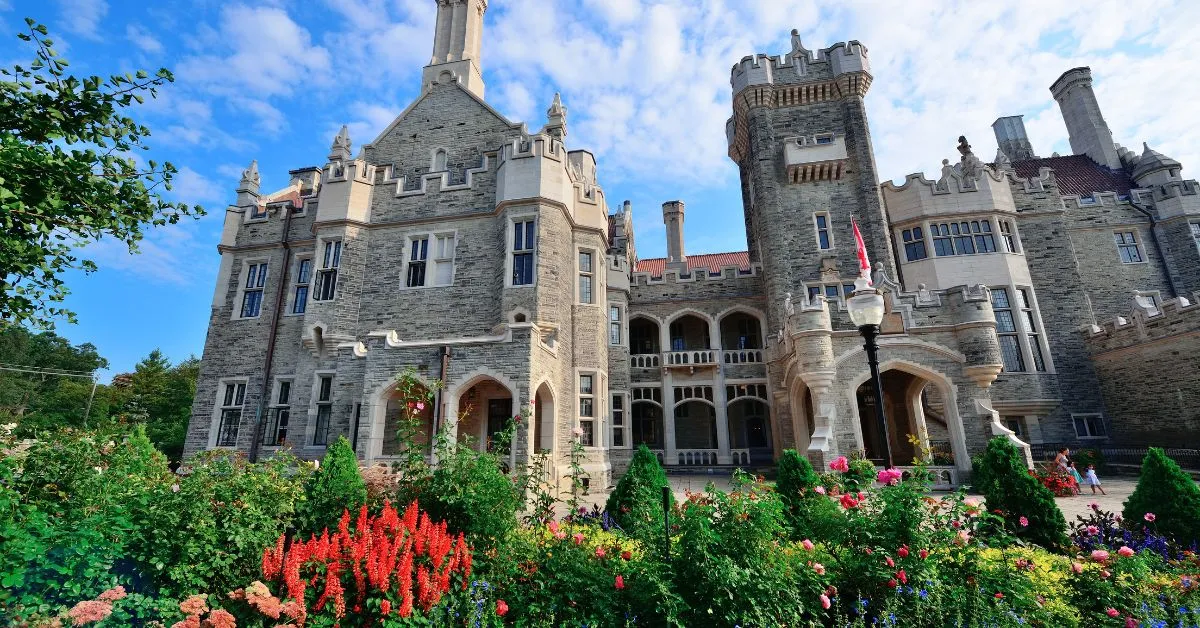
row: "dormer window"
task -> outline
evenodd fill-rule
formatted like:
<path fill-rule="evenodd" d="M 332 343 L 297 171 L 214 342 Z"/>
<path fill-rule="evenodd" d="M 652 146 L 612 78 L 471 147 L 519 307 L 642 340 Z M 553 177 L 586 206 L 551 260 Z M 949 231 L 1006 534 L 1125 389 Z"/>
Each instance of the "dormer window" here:
<path fill-rule="evenodd" d="M 834 136 L 831 134 L 827 134 L 823 135 L 819 135 L 815 137 L 815 144 L 819 145 L 823 145 L 832 144 L 834 140 Z"/>

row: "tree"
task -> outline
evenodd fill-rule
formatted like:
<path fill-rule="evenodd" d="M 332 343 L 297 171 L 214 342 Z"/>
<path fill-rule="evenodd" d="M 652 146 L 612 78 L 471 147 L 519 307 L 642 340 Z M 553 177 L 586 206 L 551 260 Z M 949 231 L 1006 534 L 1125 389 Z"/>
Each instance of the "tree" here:
<path fill-rule="evenodd" d="M 1200 540 L 1200 490 L 1195 481 L 1159 448 L 1151 447 L 1145 456 L 1136 489 L 1124 503 L 1123 515 L 1126 522 L 1132 527 L 1146 526 L 1155 531 L 1172 537 L 1185 546 Z M 1152 513 L 1153 517 L 1147 517 L 1147 513 Z"/>
<path fill-rule="evenodd" d="M 135 366 L 134 372 L 114 377 L 110 396 L 115 418 L 130 423 L 144 423 L 149 440 L 173 461 L 181 458 L 188 423 L 190 419 L 200 361 L 191 357 L 173 366 L 160 350 L 156 349 Z"/>
<path fill-rule="evenodd" d="M 61 275 L 74 268 L 90 274 L 98 268 L 93 261 L 79 258 L 77 249 L 103 237 L 114 237 L 135 253 L 145 227 L 177 223 L 182 217 L 200 217 L 202 208 L 164 200 L 159 190 L 169 190 L 177 169 L 171 163 L 143 162 L 137 152 L 148 150 L 144 140 L 151 132 L 124 113 L 128 109 L 157 94 L 157 88 L 174 80 L 169 70 L 159 69 L 153 77 L 143 70 L 118 76 L 77 78 L 66 73 L 67 61 L 59 56 L 45 26 L 26 17 L 27 32 L 17 36 L 35 47 L 35 58 L 29 65 L 0 69 L 0 325 L 29 324 L 52 330 L 55 317 L 75 321 L 74 313 L 59 306 L 69 292 Z"/>
<path fill-rule="evenodd" d="M 1053 493 L 1029 473 L 1021 455 L 1006 437 L 1000 436 L 989 441 L 986 451 L 976 462 L 976 468 L 982 471 L 982 481 L 975 486 L 984 496 L 987 508 L 1000 513 L 1004 520 L 1006 529 L 1013 534 L 1048 548 L 1058 548 L 1067 546 L 1065 518 L 1055 502 Z"/>
<path fill-rule="evenodd" d="M 657 458 L 645 445 L 639 445 L 626 472 L 617 483 L 606 504 L 607 511 L 626 532 L 643 539 L 652 539 L 656 542 L 661 538 L 663 529 L 662 488 L 669 485 L 666 475 Z"/>
<path fill-rule="evenodd" d="M 82 425 L 92 382 L 83 377 L 0 369 L 0 423 L 18 423 L 18 434 L 27 435 L 50 427 Z M 41 370 L 66 372 L 82 375 L 107 367 L 107 361 L 98 354 L 96 347 L 88 343 L 73 345 L 66 339 L 51 332 L 33 333 L 21 326 L 0 326 L 0 364 L 18 367 L 36 367 Z M 98 393 L 89 418 L 93 420 L 107 416 L 105 395 Z"/>
<path fill-rule="evenodd" d="M 359 508 L 366 503 L 367 496 L 366 487 L 360 473 L 357 458 L 346 436 L 339 436 L 337 440 L 329 446 L 317 470 L 305 484 L 305 501 L 298 511 L 298 527 L 302 535 L 310 533 L 319 535 L 326 528 L 335 529 L 344 511 L 349 510 L 355 517 Z"/>

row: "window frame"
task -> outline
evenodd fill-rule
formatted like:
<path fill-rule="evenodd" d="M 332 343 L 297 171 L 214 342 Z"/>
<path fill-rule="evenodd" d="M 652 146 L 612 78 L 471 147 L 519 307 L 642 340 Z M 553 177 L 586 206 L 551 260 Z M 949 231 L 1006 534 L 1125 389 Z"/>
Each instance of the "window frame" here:
<path fill-rule="evenodd" d="M 267 421 L 261 436 L 261 446 L 266 447 L 280 447 L 286 439 L 286 435 L 291 425 L 291 406 L 295 390 L 293 377 L 285 377 L 277 378 L 272 389 L 271 401 L 267 409 Z M 281 428 L 280 424 L 280 416 L 285 417 Z M 274 438 L 270 439 L 266 438 L 274 431 Z M 278 435 L 282 429 L 285 436 Z M 287 394 L 284 399 L 285 390 Z"/>
<path fill-rule="evenodd" d="M 320 262 L 318 268 L 314 272 L 314 283 L 315 290 L 310 290 L 310 299 L 314 301 L 334 301 L 337 297 L 337 285 L 340 268 L 340 264 L 345 252 L 345 245 L 342 238 L 329 238 L 318 240 L 317 251 L 314 255 L 314 261 L 319 256 Z"/>
<path fill-rule="evenodd" d="M 836 248 L 830 215 L 829 212 L 823 211 L 813 212 L 813 224 L 815 232 L 817 247 L 818 251 L 832 251 Z M 821 226 L 822 218 L 825 224 L 824 228 Z M 824 236 L 824 242 L 821 241 Z"/>
<path fill-rule="evenodd" d="M 627 338 L 626 325 L 626 309 L 624 305 L 619 303 L 608 303 L 608 344 L 611 346 L 625 346 Z M 613 343 L 613 332 L 615 328 L 617 335 L 617 341 Z M 616 320 L 612 317 L 616 311 Z"/>
<path fill-rule="evenodd" d="M 1033 288 L 1028 286 L 1014 286 L 1017 297 L 1016 308 L 1021 312 L 1020 323 L 1025 340 L 1024 349 L 1028 351 L 1030 360 L 1026 363 L 1032 365 L 1034 373 L 1050 373 L 1049 350 L 1042 344 L 1045 335 L 1041 325 L 1040 315 L 1036 303 Z M 1041 367 L 1037 366 L 1040 361 Z"/>
<path fill-rule="evenodd" d="M 609 449 L 632 449 L 631 418 L 631 404 L 629 392 L 624 390 L 613 391 L 609 390 L 609 397 L 610 401 L 609 408 L 609 420 L 611 431 Z M 622 420 L 618 423 L 617 418 L 619 412 Z M 620 439 L 616 438 L 618 433 L 621 435 Z"/>
<path fill-rule="evenodd" d="M 313 387 L 311 393 L 311 417 L 309 434 L 307 434 L 307 441 L 310 447 L 328 447 L 332 422 L 333 400 L 335 391 L 334 382 L 336 371 L 319 371 L 314 374 Z M 323 382 L 329 380 L 329 393 L 327 398 L 322 399 Z M 326 413 L 323 435 L 321 431 L 321 416 L 323 409 Z"/>
<path fill-rule="evenodd" d="M 290 316 L 304 315 L 307 311 L 307 305 L 311 298 L 314 275 L 315 275 L 314 260 L 311 256 L 298 256 L 294 266 L 292 288 L 289 294 L 289 301 L 285 315 Z M 309 270 L 307 277 L 303 276 L 302 272 L 305 261 L 307 261 Z M 300 289 L 304 289 L 304 299 L 300 299 Z"/>
<path fill-rule="evenodd" d="M 1001 237 L 1001 241 L 1004 247 L 1004 252 L 1014 254 L 1022 254 L 1022 249 L 1017 234 L 1015 221 L 1001 218 L 997 220 L 998 229 Z"/>
<path fill-rule="evenodd" d="M 529 288 L 536 287 L 538 282 L 538 246 L 540 226 L 540 217 L 535 211 L 530 213 L 518 214 L 509 216 L 506 222 L 505 241 L 505 288 Z M 522 224 L 533 222 L 533 244 L 531 248 L 527 246 L 528 242 L 523 241 L 524 248 L 516 249 L 515 235 L 518 224 Z M 529 255 L 530 279 L 529 283 L 516 283 L 515 279 L 516 267 L 516 259 L 518 255 Z"/>
<path fill-rule="evenodd" d="M 998 286 L 992 288 L 990 302 L 996 322 L 996 334 L 998 338 L 1002 360 L 1002 373 L 1020 373 L 1027 372 L 1028 366 L 1022 346 L 1022 337 L 1018 314 L 1019 310 L 1014 304 L 1013 288 L 1009 286 Z M 1005 351 L 1004 342 L 1005 338 L 1011 338 L 1015 344 L 1016 353 L 1014 358 L 1018 361 L 1017 368 L 1010 368 Z M 1012 330 L 1001 330 L 1001 312 L 1007 314 L 1011 324 Z M 998 306 L 996 300 L 996 294 L 1003 294 L 1006 302 L 1003 306 Z"/>
<path fill-rule="evenodd" d="M 1200 254 L 1200 221 L 1194 220 L 1189 221 L 1189 232 L 1197 249 L 1197 253 Z"/>
<path fill-rule="evenodd" d="M 924 224 L 917 224 L 901 230 L 901 240 L 905 253 L 906 262 L 912 262 L 924 260 L 930 257 L 924 234 L 925 230 Z M 914 253 L 919 246 L 920 255 L 915 257 Z"/>
<path fill-rule="evenodd" d="M 242 260 L 242 270 L 238 277 L 237 289 L 232 316 L 233 320 L 252 320 L 260 318 L 265 304 L 265 300 L 267 281 L 271 278 L 270 266 L 270 259 L 266 257 L 255 257 Z M 257 312 L 251 316 L 245 316 L 247 295 L 253 291 L 259 294 Z M 249 274 L 252 268 L 255 268 L 255 287 L 248 287 Z M 265 274 L 260 271 L 260 267 L 265 267 Z"/>
<path fill-rule="evenodd" d="M 597 295 L 599 284 L 599 275 L 596 271 L 597 264 L 601 262 L 599 253 L 596 249 L 584 247 L 577 247 L 575 256 L 576 284 L 576 305 L 599 305 Z M 582 264 L 584 255 L 589 258 L 589 269 L 585 271 Z M 588 281 L 588 300 L 584 300 L 584 279 Z"/>
<path fill-rule="evenodd" d="M 599 400 L 604 392 L 600 390 L 601 380 L 599 371 L 589 370 L 577 370 L 575 378 L 576 402 L 575 408 L 576 426 L 583 432 L 579 438 L 580 445 L 586 448 L 601 447 L 598 429 L 601 429 Z M 584 401 L 590 402 L 590 414 L 584 414 Z M 590 390 L 585 393 L 584 384 L 585 377 L 590 381 Z"/>
<path fill-rule="evenodd" d="M 1073 430 L 1078 440 L 1107 440 L 1109 437 L 1105 418 L 1102 413 L 1071 413 Z M 1091 424 L 1088 423 L 1089 419 L 1098 422 L 1103 434 L 1091 434 Z M 1077 423 L 1082 420 L 1089 434 L 1083 436 L 1079 432 L 1079 423 Z"/>
<path fill-rule="evenodd" d="M 1130 227 L 1130 228 L 1113 231 L 1113 240 L 1118 252 L 1118 258 L 1122 264 L 1140 264 L 1147 263 L 1146 255 L 1142 245 L 1140 234 L 1136 227 Z M 1126 260 L 1124 252 L 1131 247 L 1138 257 L 1136 260 Z M 1124 242 L 1123 235 L 1128 235 L 1133 242 Z"/>
<path fill-rule="evenodd" d="M 215 394 L 208 443 L 208 449 L 236 449 L 238 440 L 244 423 L 245 414 L 246 394 L 248 388 L 249 378 L 243 377 L 233 377 L 218 379 Z M 231 412 L 237 409 L 238 423 L 237 428 L 233 435 L 232 444 L 222 444 L 222 432 L 225 425 L 225 417 L 227 411 Z M 234 402 L 240 395 L 240 403 L 226 403 L 225 399 L 228 395 L 230 385 L 234 388 Z"/>
<path fill-rule="evenodd" d="M 406 250 L 400 272 L 400 289 L 407 290 L 448 287 L 453 286 L 456 274 L 457 250 L 458 239 L 456 230 L 446 230 L 406 234 L 405 238 Z M 450 269 L 448 282 L 443 283 L 438 281 L 439 270 L 447 263 Z M 422 265 L 421 282 L 417 284 L 412 283 L 412 274 L 417 263 Z M 439 255 L 439 245 L 444 241 L 448 241 L 449 257 Z M 412 255 L 417 252 L 418 243 L 424 243 L 423 254 L 418 260 Z"/>

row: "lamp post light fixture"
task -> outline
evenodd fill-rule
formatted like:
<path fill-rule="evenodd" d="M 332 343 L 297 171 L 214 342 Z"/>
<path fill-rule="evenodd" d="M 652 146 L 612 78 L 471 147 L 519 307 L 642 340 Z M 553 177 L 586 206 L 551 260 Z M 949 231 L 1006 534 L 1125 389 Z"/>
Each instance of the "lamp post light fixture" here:
<path fill-rule="evenodd" d="M 851 321 L 858 329 L 865 339 L 864 348 L 867 354 L 875 400 L 876 419 L 880 427 L 883 439 L 883 455 L 888 469 L 894 466 L 886 417 L 884 412 L 882 384 L 879 369 L 877 339 L 880 333 L 880 327 L 885 311 L 884 298 L 878 290 L 871 287 L 867 277 L 860 276 L 855 282 L 855 290 L 852 296 L 847 299 L 847 307 Z"/>

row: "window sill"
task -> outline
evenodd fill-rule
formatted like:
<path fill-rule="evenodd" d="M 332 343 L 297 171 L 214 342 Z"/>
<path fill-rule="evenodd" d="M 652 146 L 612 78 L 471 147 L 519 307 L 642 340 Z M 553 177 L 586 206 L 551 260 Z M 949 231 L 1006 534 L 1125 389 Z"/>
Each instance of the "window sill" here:
<path fill-rule="evenodd" d="M 418 291 L 431 289 L 455 287 L 453 283 L 440 285 L 434 285 L 412 286 L 402 285 L 398 288 L 402 291 Z"/>

